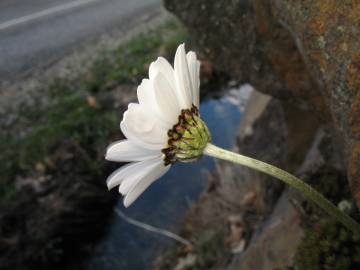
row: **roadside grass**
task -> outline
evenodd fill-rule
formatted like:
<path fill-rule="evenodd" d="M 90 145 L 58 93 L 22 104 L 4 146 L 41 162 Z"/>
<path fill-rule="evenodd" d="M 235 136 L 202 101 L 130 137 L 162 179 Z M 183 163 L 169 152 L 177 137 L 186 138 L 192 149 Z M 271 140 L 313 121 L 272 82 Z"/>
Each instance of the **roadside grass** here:
<path fill-rule="evenodd" d="M 109 92 L 122 85 L 131 85 L 136 86 L 142 78 L 146 76 L 149 63 L 155 60 L 158 55 L 162 55 L 166 57 L 173 55 L 178 44 L 187 40 L 187 35 L 184 29 L 177 21 L 169 20 L 156 28 L 146 33 L 142 33 L 115 49 L 101 53 L 87 72 L 75 80 L 57 79 L 38 90 L 42 93 L 41 100 L 45 98 L 46 102 L 35 102 L 33 106 L 24 106 L 19 108 L 18 119 L 15 124 L 0 133 L 0 147 L 1 151 L 0 160 L 0 204 L 16 200 L 17 190 L 15 184 L 17 176 L 25 177 L 36 173 L 44 167 L 54 167 L 53 156 L 67 141 L 80 147 L 86 158 L 81 163 L 84 171 L 90 174 L 100 174 L 103 166 L 103 153 L 110 137 L 118 131 L 119 116 L 113 107 L 99 106 L 90 100 Z"/>
<path fill-rule="evenodd" d="M 90 70 L 90 74 L 83 82 L 82 86 L 91 92 L 95 93 L 115 84 L 132 84 L 137 85 L 143 77 L 147 76 L 147 71 L 150 63 L 156 59 L 159 54 L 169 58 L 174 53 L 177 46 L 188 39 L 186 31 L 180 26 L 178 22 L 172 20 L 160 26 L 157 30 L 147 34 L 140 34 L 129 42 L 110 52 L 105 53 L 98 59 Z"/>

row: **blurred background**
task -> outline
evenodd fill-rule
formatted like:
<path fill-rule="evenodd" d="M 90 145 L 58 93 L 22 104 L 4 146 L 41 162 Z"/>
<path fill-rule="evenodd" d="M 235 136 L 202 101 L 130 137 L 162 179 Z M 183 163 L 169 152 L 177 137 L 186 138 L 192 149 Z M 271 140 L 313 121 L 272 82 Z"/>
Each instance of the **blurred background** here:
<path fill-rule="evenodd" d="M 117 269 L 192 270 L 222 269 L 226 270 L 251 269 L 337 270 L 360 269 L 360 240 L 300 196 L 268 176 L 241 167 L 207 158 L 188 164 L 176 164 L 167 174 L 157 181 L 128 209 L 123 208 L 121 197 L 116 190 L 109 192 L 105 183 L 107 176 L 122 164 L 106 162 L 104 156 L 106 148 L 112 141 L 122 139 L 119 123 L 128 103 L 136 100 L 136 87 L 147 75 L 149 64 L 161 55 L 172 63 L 177 46 L 185 41 L 187 50 L 194 50 L 201 61 L 201 115 L 210 128 L 214 144 L 269 162 L 299 176 L 356 219 L 360 218 L 357 206 L 360 201 L 360 3 L 356 1 L 318 0 L 280 1 L 258 0 L 208 1 L 176 0 L 1 0 L 0 5 L 0 269 L 64 269 L 113 270 Z M 143 227 L 148 225 L 177 234 L 185 240 L 185 244 Z"/>

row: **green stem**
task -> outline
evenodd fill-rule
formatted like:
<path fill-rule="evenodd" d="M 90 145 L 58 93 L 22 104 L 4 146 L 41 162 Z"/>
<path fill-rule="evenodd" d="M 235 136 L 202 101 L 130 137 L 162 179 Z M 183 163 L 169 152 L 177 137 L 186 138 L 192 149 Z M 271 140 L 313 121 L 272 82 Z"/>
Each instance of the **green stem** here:
<path fill-rule="evenodd" d="M 281 169 L 271 165 L 255 159 L 235 153 L 225 150 L 209 143 L 204 150 L 204 154 L 210 156 L 221 159 L 233 162 L 262 172 L 272 176 L 280 180 L 299 191 L 309 200 L 313 202 L 326 212 L 331 216 L 343 224 L 343 225 L 356 234 L 360 235 L 360 225 L 348 215 L 341 211 L 321 194 L 314 189 L 310 186 L 298 178 Z"/>

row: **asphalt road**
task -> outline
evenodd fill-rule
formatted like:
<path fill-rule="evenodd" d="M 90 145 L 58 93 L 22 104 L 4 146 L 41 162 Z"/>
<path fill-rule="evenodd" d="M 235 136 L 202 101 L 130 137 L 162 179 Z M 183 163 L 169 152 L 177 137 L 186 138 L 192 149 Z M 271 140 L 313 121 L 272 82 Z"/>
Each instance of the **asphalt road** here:
<path fill-rule="evenodd" d="M 44 67 L 70 53 L 81 45 L 92 42 L 98 37 L 107 32 L 118 30 L 125 31 L 138 17 L 157 9 L 161 6 L 161 0 L 0 0 L 0 81 L 12 80 L 22 74 L 26 74 L 37 68 Z"/>

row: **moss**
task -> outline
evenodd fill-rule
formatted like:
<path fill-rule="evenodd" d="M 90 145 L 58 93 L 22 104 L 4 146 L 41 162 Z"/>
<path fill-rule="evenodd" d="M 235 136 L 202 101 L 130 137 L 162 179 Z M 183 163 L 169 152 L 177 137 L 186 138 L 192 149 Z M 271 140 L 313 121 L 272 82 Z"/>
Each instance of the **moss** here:
<path fill-rule="evenodd" d="M 22 138 L 8 137 L 2 141 L 8 145 L 5 152 L 0 159 L 1 165 L 1 174 L 0 197 L 4 200 L 8 201 L 16 195 L 14 184 L 14 178 L 18 175 L 27 175 L 34 170 L 36 164 L 40 162 L 45 164 L 45 159 L 51 158 L 58 148 L 67 143 L 75 144 L 84 149 L 88 158 L 82 160 L 83 169 L 91 173 L 95 173 L 99 171 L 98 160 L 97 156 L 99 151 L 104 148 L 111 133 L 114 133 L 117 129 L 118 118 L 114 112 L 92 107 L 86 102 L 86 97 L 76 93 L 67 94 L 52 101 L 51 108 L 31 110 L 28 111 L 27 120 L 35 123 L 30 127 L 30 131 Z"/>
<path fill-rule="evenodd" d="M 360 238 L 355 237 L 351 232 L 318 209 L 318 207 L 306 202 L 305 207 L 307 214 L 304 218 L 305 231 L 305 235 L 297 250 L 294 265 L 296 270 L 321 270 L 326 269 L 337 270 L 360 269 Z M 319 149 L 323 156 L 325 164 L 307 177 L 306 181 L 341 209 L 356 218 L 358 215 L 358 211 L 355 206 L 349 189 L 346 175 L 338 169 L 329 165 L 333 163 L 333 154 L 335 151 L 330 135 L 327 135 L 319 145 Z"/>
<path fill-rule="evenodd" d="M 306 221 L 304 219 L 305 227 L 305 235 L 297 250 L 294 265 L 296 270 L 321 270 L 326 269 L 337 270 L 360 269 L 360 238 L 355 236 L 342 225 L 327 216 L 316 207 L 306 202 L 305 207 L 307 211 Z M 349 203 L 351 200 L 351 195 L 348 188 L 346 176 L 338 170 L 332 167 L 325 165 L 316 172 L 309 176 L 307 181 L 323 194 L 337 206 L 341 201 L 341 205 L 353 205 L 346 210 L 355 217 L 357 211 L 353 202 Z M 332 151 L 330 145 L 325 142 L 321 146 L 321 151 L 326 152 Z M 312 222 L 306 222 L 311 218 Z"/>
<path fill-rule="evenodd" d="M 298 248 L 295 260 L 295 269 L 302 270 L 320 270 L 324 269 L 339 270 L 360 269 L 360 238 L 355 236 L 341 225 L 330 219 L 324 218 L 318 222 L 315 226 L 307 229 L 304 239 Z"/>
<path fill-rule="evenodd" d="M 72 94 L 61 98 L 55 101 L 50 111 L 43 111 L 44 116 L 37 124 L 33 126 L 31 131 L 21 143 L 22 146 L 19 153 L 19 166 L 24 170 L 30 170 L 34 167 L 34 162 L 39 161 L 52 153 L 62 140 L 70 141 L 77 144 L 88 152 L 90 160 L 96 160 L 95 153 L 99 146 L 103 146 L 109 136 L 117 127 L 117 118 L 114 112 L 91 107 L 86 101 L 86 97 L 76 94 Z M 88 167 L 93 167 L 90 163 Z"/>

